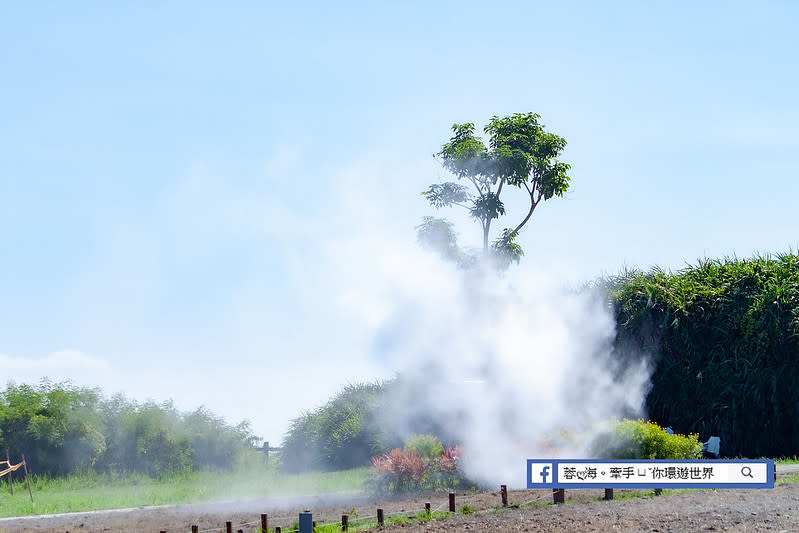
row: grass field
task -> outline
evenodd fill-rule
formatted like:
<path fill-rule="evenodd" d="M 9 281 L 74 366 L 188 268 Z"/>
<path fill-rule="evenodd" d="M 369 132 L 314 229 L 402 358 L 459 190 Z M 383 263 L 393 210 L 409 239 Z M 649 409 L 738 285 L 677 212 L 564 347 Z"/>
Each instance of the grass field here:
<path fill-rule="evenodd" d="M 242 470 L 227 472 L 196 472 L 188 475 L 159 480 L 134 475 L 117 478 L 97 474 L 77 475 L 53 479 L 32 476 L 31 482 L 34 501 L 32 504 L 23 479 L 16 479 L 14 485 L 14 496 L 10 494 L 7 482 L 0 483 L 0 517 L 93 510 L 211 501 L 222 501 L 249 498 L 354 491 L 360 490 L 371 469 L 367 467 L 337 472 L 286 475 L 276 472 L 274 468 L 259 464 L 252 464 Z"/>
<path fill-rule="evenodd" d="M 281 474 L 257 461 L 252 461 L 246 468 L 228 472 L 196 472 L 188 475 L 158 480 L 143 476 L 114 477 L 94 474 L 76 475 L 62 478 L 30 477 L 35 503 L 31 503 L 23 478 L 15 478 L 14 495 L 10 494 L 6 478 L 0 484 L 0 517 L 133 507 L 211 501 L 221 501 L 272 496 L 284 496 L 360 490 L 370 471 L 369 467 L 336 472 L 312 473 L 291 475 Z M 617 494 L 616 498 L 633 498 L 647 495 L 647 491 Z M 799 476 L 784 476 L 776 484 L 799 482 Z M 777 464 L 797 464 L 798 458 L 776 459 Z"/>

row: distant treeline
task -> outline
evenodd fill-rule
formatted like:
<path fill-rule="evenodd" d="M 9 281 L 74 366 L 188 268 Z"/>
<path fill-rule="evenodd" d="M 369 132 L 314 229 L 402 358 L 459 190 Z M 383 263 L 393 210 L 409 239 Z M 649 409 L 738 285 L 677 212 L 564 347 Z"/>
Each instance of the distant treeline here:
<path fill-rule="evenodd" d="M 80 388 L 67 383 L 54 384 L 44 380 L 40 385 L 8 385 L 0 394 L 0 455 L 4 460 L 7 449 L 15 463 L 24 454 L 30 470 L 38 474 L 58 475 L 89 471 L 114 474 L 143 473 L 154 477 L 181 473 L 205 467 L 226 468 L 234 466 L 253 443 L 254 438 L 247 423 L 232 426 L 203 407 L 189 413 L 180 413 L 170 402 L 159 404 L 150 402 L 139 404 L 118 395 L 106 400 L 98 389 Z"/>
<path fill-rule="evenodd" d="M 646 400 L 647 416 L 662 426 L 670 426 L 680 433 L 698 433 L 702 441 L 713 435 L 721 436 L 723 456 L 795 456 L 799 447 L 799 265 L 799 256 L 789 254 L 749 259 L 707 260 L 673 273 L 654 268 L 648 272 L 634 271 L 600 281 L 615 311 L 617 330 L 614 354 L 622 363 L 646 357 L 653 362 L 652 388 Z M 447 442 L 444 430 L 422 412 L 403 417 L 392 417 L 392 409 L 413 409 L 415 394 L 411 383 L 394 380 L 384 384 L 350 385 L 321 407 L 294 420 L 283 444 L 283 467 L 288 470 L 332 469 L 369 464 L 370 458 L 402 444 L 402 437 L 412 433 L 430 433 Z M 413 421 L 414 427 L 396 428 L 391 422 L 399 418 Z"/>
<path fill-rule="evenodd" d="M 621 357 L 644 353 L 655 357 L 652 389 L 647 399 L 648 414 L 653 420 L 685 433 L 699 433 L 702 438 L 718 434 L 722 440 L 722 454 L 734 456 L 794 456 L 799 448 L 799 278 L 799 257 L 793 253 L 778 256 L 747 259 L 706 260 L 674 273 L 653 269 L 648 272 L 631 272 L 607 281 L 615 305 L 617 326 L 616 348 Z"/>

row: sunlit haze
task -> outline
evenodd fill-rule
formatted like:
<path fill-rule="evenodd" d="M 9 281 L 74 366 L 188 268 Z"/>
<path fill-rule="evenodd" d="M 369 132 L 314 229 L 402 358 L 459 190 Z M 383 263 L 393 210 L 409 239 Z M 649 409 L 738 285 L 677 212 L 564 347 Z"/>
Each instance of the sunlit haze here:
<path fill-rule="evenodd" d="M 799 71 L 797 67 L 799 5 L 789 2 L 667 2 L 526 2 L 232 3 L 177 2 L 3 3 L 0 7 L 0 365 L 7 380 L 37 383 L 43 376 L 122 393 L 137 401 L 171 399 L 184 411 L 203 405 L 234 423 L 249 418 L 257 436 L 279 443 L 291 418 L 320 405 L 347 383 L 388 379 L 445 339 L 456 354 L 457 331 L 438 328 L 433 318 L 459 301 L 456 277 L 417 250 L 415 229 L 423 215 L 436 214 L 419 193 L 430 184 L 451 178 L 433 156 L 450 137 L 452 123 L 475 122 L 480 132 L 491 116 L 537 112 L 546 128 L 568 140 L 562 159 L 572 165 L 569 193 L 542 204 L 518 239 L 527 254 L 502 283 L 517 283 L 530 321 L 549 319 L 556 329 L 578 316 L 594 326 L 595 347 L 613 332 L 607 317 L 582 300 L 549 310 L 542 301 L 563 300 L 556 291 L 628 268 L 681 268 L 702 258 L 796 251 L 799 233 L 795 202 L 799 195 Z M 544 329 L 511 326 L 506 354 L 522 354 Z M 479 246 L 480 229 L 464 217 L 454 217 L 462 243 Z M 379 341 L 388 324 L 401 324 L 404 337 L 389 346 Z M 525 365 L 503 360 L 498 368 L 524 384 Z M 507 201 L 510 218 L 521 218 L 524 206 Z M 415 316 L 407 324 L 398 319 L 406 302 Z M 627 391 L 643 386 L 639 375 L 631 376 Z M 557 349 L 577 350 L 570 340 Z M 555 372 L 549 365 L 530 372 Z"/>

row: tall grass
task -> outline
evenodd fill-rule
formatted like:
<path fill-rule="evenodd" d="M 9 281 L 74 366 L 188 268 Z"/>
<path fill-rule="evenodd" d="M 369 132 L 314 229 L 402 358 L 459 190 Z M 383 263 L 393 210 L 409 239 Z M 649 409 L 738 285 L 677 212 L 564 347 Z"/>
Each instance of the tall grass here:
<path fill-rule="evenodd" d="M 654 269 L 647 272 L 628 272 L 607 281 L 615 306 L 618 329 L 616 347 L 621 357 L 635 352 L 654 354 L 655 368 L 647 404 L 649 416 L 663 425 L 671 425 L 680 432 L 722 436 L 723 452 L 729 455 L 762 456 L 795 455 L 799 447 L 799 341 L 799 258 L 794 253 L 748 259 L 706 260 L 675 273 Z"/>
<path fill-rule="evenodd" d="M 159 505 L 230 500 L 274 496 L 284 496 L 360 490 L 369 473 L 369 467 L 336 472 L 308 473 L 293 475 L 283 474 L 271 466 L 252 464 L 247 468 L 235 471 L 199 471 L 169 478 L 155 479 L 142 474 L 133 474 L 115 478 L 107 474 L 77 474 L 55 478 L 31 476 L 34 503 L 31 503 L 24 481 L 16 480 L 14 484 L 14 496 L 10 495 L 7 483 L 0 484 L 0 517 Z"/>

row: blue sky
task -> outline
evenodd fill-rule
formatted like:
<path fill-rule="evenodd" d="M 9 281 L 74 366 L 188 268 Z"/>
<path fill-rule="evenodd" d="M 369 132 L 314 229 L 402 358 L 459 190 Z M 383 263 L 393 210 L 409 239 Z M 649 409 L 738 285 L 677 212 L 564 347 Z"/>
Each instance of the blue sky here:
<path fill-rule="evenodd" d="M 543 204 L 520 239 L 528 254 L 519 268 L 548 267 L 570 284 L 628 267 L 680 268 L 703 257 L 789 251 L 799 244 L 796 208 L 799 162 L 799 66 L 797 62 L 799 9 L 794 2 L 673 2 L 654 5 L 637 2 L 397 2 L 327 3 L 77 2 L 3 3 L 0 7 L 0 356 L 11 380 L 68 379 L 143 399 L 174 399 L 183 410 L 204 405 L 234 421 L 249 417 L 260 435 L 276 442 L 292 417 L 319 404 L 346 382 L 388 377 L 393 373 L 370 349 L 370 329 L 347 316 L 348 287 L 379 283 L 380 271 L 363 268 L 389 243 L 412 246 L 415 224 L 429 211 L 418 192 L 447 175 L 431 156 L 448 140 L 452 122 L 484 123 L 492 116 L 532 111 L 569 142 L 563 158 L 571 164 L 572 187 L 566 197 Z M 478 230 L 459 218 L 462 241 L 478 244 Z"/>

